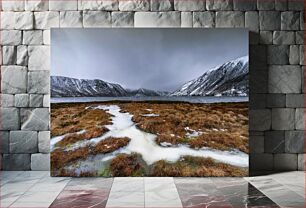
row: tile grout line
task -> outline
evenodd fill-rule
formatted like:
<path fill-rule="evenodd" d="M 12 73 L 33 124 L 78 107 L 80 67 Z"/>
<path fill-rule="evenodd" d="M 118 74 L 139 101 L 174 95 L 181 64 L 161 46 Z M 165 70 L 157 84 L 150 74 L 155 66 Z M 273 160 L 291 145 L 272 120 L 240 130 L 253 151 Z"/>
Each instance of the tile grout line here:
<path fill-rule="evenodd" d="M 282 205 L 277 201 L 274 199 L 273 198 L 275 197 L 271 197 L 269 192 L 263 191 L 259 188 L 258 188 L 254 182 L 247 180 L 250 184 L 254 186 L 257 190 L 266 196 L 277 205 L 282 208 L 283 207 L 288 207 L 288 205 Z M 287 191 L 288 189 L 294 193 L 298 196 L 301 197 L 301 196 L 287 187 L 273 179 L 272 177 L 266 177 L 266 179 L 270 179 L 275 182 L 279 184 L 285 188 Z M 302 197 L 304 200 L 304 201 L 306 200 Z"/>
<path fill-rule="evenodd" d="M 144 202 L 143 207 L 146 207 L 146 191 L 145 186 L 146 188 L 145 183 L 145 177 L 143 177 L 143 187 L 144 199 L 143 204 Z"/>
<path fill-rule="evenodd" d="M 173 177 L 173 180 L 177 193 L 179 197 L 179 199 L 181 203 L 181 207 L 183 208 L 184 206 L 182 201 L 181 196 L 179 193 L 177 186 L 176 182 L 175 184 L 175 180 Z"/>
<path fill-rule="evenodd" d="M 23 196 L 24 196 L 26 192 L 27 192 L 42 179 L 43 179 L 44 176 L 40 177 L 42 178 L 39 178 L 37 182 L 32 184 L 28 189 L 25 190 L 27 191 L 25 191 L 15 200 L 11 203 L 10 204 L 10 205 L 6 207 L 10 207 L 18 200 Z M 23 172 L 26 173 L 26 171 Z"/>
<path fill-rule="evenodd" d="M 49 208 L 58 197 L 65 189 L 67 186 L 72 180 L 71 176 L 69 179 L 69 183 L 68 181 L 65 186 L 63 188 L 56 196 L 49 206 L 48 206 Z M 51 176 L 50 175 L 50 177 L 51 177 Z"/>
<path fill-rule="evenodd" d="M 300 195 L 300 193 L 299 193 L 292 188 L 288 185 L 286 184 L 282 184 L 279 180 L 271 178 L 273 179 L 271 180 L 273 180 L 280 184 L 289 189 L 298 195 L 303 197 L 305 200 L 305 194 Z M 304 188 L 304 193 L 305 191 L 305 186 Z"/>

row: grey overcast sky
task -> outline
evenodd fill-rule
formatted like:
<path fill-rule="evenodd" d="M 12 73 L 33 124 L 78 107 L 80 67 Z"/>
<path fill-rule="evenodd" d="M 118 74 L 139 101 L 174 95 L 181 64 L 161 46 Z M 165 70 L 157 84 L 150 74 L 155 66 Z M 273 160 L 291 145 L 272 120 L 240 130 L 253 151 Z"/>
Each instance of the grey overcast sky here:
<path fill-rule="evenodd" d="M 235 59 L 242 56 L 248 55 L 248 31 L 244 29 L 188 29 L 152 28 L 148 29 L 142 28 L 132 28 L 128 29 L 120 28 L 108 28 L 76 29 L 69 28 L 65 29 L 52 29 L 51 36 L 51 75 L 64 76 L 82 79 L 99 79 L 113 83 L 117 83 L 126 88 L 134 89 L 139 88 L 144 88 L 156 90 L 172 91 L 177 89 L 182 84 L 201 75 L 206 71 L 227 61 Z"/>

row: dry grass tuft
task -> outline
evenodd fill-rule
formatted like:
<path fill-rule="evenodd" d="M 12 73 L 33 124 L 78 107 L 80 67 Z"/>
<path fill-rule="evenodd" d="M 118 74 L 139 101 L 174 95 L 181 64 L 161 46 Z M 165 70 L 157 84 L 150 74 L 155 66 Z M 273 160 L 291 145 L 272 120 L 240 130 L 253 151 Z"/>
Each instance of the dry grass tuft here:
<path fill-rule="evenodd" d="M 144 176 L 145 174 L 144 167 L 139 160 L 139 156 L 136 154 L 130 154 L 132 155 L 124 154 L 119 154 L 112 160 L 110 164 L 110 168 L 111 176 L 115 177 L 132 176 Z"/>
<path fill-rule="evenodd" d="M 90 146 L 84 147 L 74 150 L 68 151 L 64 151 L 60 149 L 55 149 L 55 150 L 51 152 L 51 169 L 54 171 L 58 170 L 68 165 L 72 162 L 79 160 L 81 160 L 86 159 L 89 155 L 104 154 L 112 152 L 120 148 L 125 146 L 129 143 L 130 139 L 126 137 L 122 138 L 115 138 L 111 137 L 101 141 L 95 146 L 94 147 Z"/>
<path fill-rule="evenodd" d="M 71 151 L 65 151 L 58 149 L 55 150 L 51 152 L 51 170 L 55 170 L 54 171 L 58 170 L 71 162 L 78 160 L 85 159 L 87 158 L 91 151 L 89 147 L 84 147 Z"/>
<path fill-rule="evenodd" d="M 57 104 L 51 108 L 51 137 L 62 135 L 69 133 L 73 133 L 77 132 L 81 130 L 85 130 L 88 132 L 87 135 L 92 134 L 96 136 L 101 132 L 100 128 L 101 129 L 104 125 L 111 124 L 111 115 L 102 110 L 92 109 L 85 109 L 87 105 L 85 104 Z"/>
<path fill-rule="evenodd" d="M 104 154 L 112 152 L 118 149 L 128 145 L 130 139 L 126 137 L 122 138 L 115 138 L 111 137 L 109 138 L 108 138 L 99 142 L 95 147 L 93 151 L 95 155 L 96 154 Z"/>
<path fill-rule="evenodd" d="M 233 166 L 227 164 L 221 163 L 216 162 L 210 158 L 194 157 L 187 156 L 180 159 L 182 160 L 175 163 L 168 163 L 164 161 L 158 161 L 152 165 L 152 169 L 151 176 L 159 176 L 163 177 L 167 176 L 178 177 L 198 177 L 221 176 L 238 176 L 240 177 L 248 175 L 247 169 L 245 169 Z"/>
<path fill-rule="evenodd" d="M 161 103 L 139 102 L 121 103 L 120 105 L 121 109 L 134 115 L 133 120 L 141 130 L 158 135 L 156 142 L 158 143 L 167 142 L 175 145 L 183 143 L 190 145 L 193 148 L 209 147 L 221 150 L 231 150 L 232 148 L 236 148 L 244 152 L 248 153 L 248 108 L 247 103 L 230 103 L 208 104 L 173 103 Z M 187 127 L 198 132 L 202 132 L 202 135 L 196 137 L 188 138 L 186 133 L 192 133 L 192 130 L 186 130 Z M 159 117 L 146 117 L 142 115 L 149 113 L 159 114 Z M 146 109 L 152 109 L 149 111 Z"/>
<path fill-rule="evenodd" d="M 88 140 L 90 139 L 99 137 L 106 133 L 108 131 L 110 131 L 105 127 L 101 127 L 99 128 L 94 128 L 82 134 L 75 133 L 71 134 L 70 134 L 66 136 L 60 141 L 55 145 L 58 147 L 65 147 L 67 146 L 75 143 L 82 140 Z"/>

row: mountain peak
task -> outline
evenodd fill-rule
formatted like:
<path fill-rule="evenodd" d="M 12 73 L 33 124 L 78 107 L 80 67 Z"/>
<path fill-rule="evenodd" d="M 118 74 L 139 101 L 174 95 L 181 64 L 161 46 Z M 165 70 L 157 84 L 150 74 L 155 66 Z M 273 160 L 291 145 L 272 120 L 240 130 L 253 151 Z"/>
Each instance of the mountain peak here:
<path fill-rule="evenodd" d="M 177 96 L 215 96 L 219 95 L 234 96 L 244 96 L 248 95 L 248 56 L 243 56 L 213 68 L 207 71 L 199 77 L 186 83 L 180 88 L 170 95 Z"/>

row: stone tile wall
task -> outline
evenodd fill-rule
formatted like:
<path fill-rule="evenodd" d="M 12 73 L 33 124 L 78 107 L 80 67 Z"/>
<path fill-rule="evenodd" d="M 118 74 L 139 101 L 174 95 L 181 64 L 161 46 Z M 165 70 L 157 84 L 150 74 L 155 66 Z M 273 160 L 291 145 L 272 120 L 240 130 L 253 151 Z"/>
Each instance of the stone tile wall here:
<path fill-rule="evenodd" d="M 250 163 L 251 174 L 259 171 L 304 170 L 304 136 L 305 132 L 304 115 L 304 9 L 304 0 L 298 0 L 122 0 L 3 0 L 1 12 L 1 31 L 0 40 L 2 52 L 1 69 L 1 117 L 0 130 L 2 167 L 6 170 L 49 170 L 49 98 L 50 50 L 50 27 L 69 27 L 86 28 L 93 27 L 214 27 L 227 27 L 231 28 L 246 27 L 250 29 Z"/>

